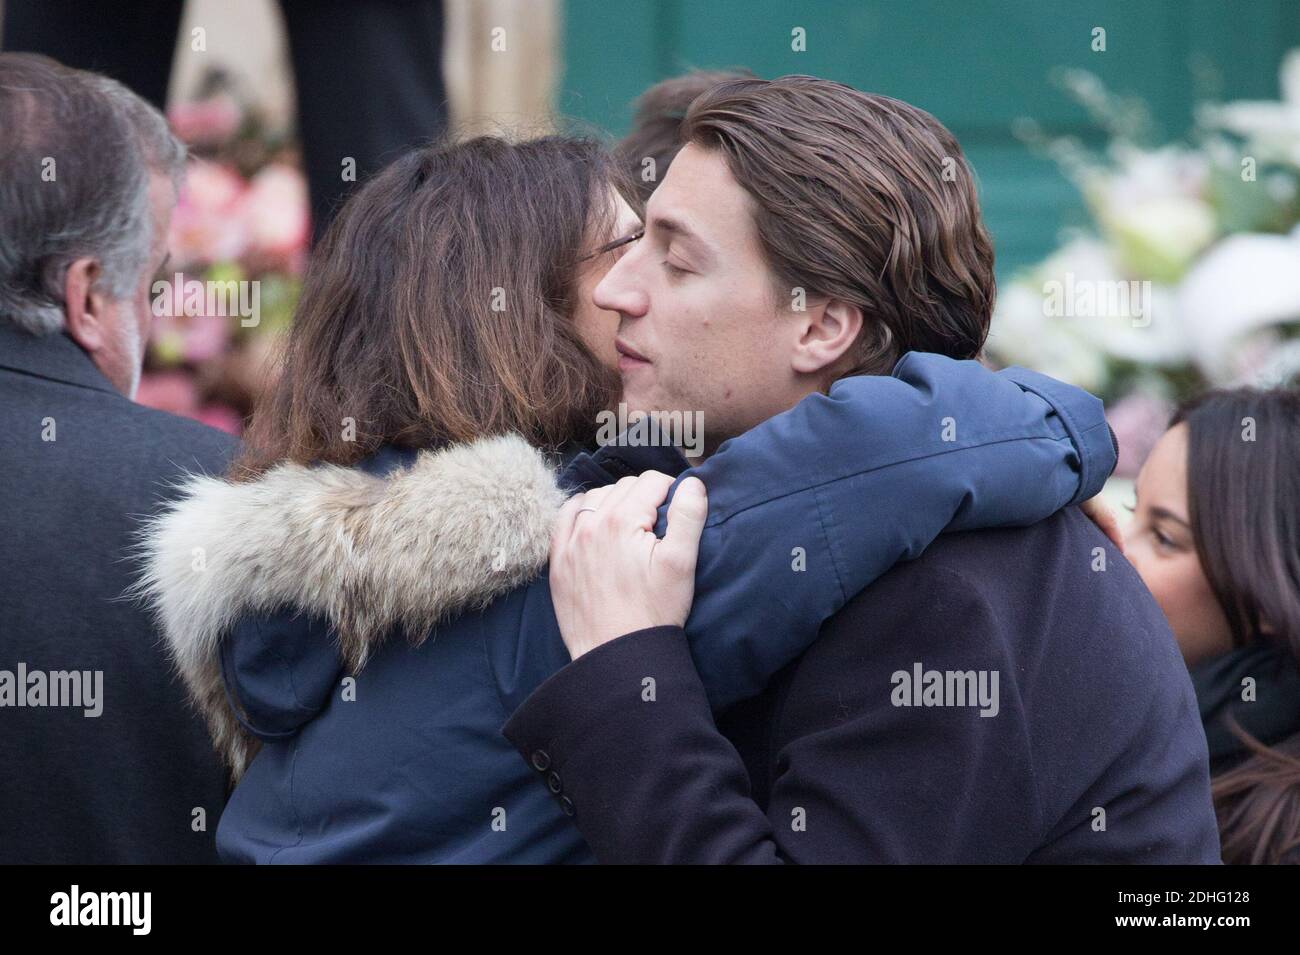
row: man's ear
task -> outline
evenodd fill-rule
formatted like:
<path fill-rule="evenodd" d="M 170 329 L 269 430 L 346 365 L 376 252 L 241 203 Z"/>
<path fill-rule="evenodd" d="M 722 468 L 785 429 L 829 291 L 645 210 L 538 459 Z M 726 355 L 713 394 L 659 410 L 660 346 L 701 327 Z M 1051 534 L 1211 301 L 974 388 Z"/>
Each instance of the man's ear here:
<path fill-rule="evenodd" d="M 102 272 L 99 262 L 91 257 L 74 260 L 66 271 L 64 287 L 64 299 L 65 329 L 68 335 L 87 352 L 92 354 L 104 348 L 111 338 L 106 324 L 108 300 L 95 286 Z"/>
<path fill-rule="evenodd" d="M 796 344 L 792 362 L 793 369 L 798 373 L 813 374 L 825 371 L 838 362 L 858 339 L 864 322 L 862 308 L 839 299 L 829 299 L 816 305 L 812 305 L 800 316 L 803 320 L 800 337 Z"/>

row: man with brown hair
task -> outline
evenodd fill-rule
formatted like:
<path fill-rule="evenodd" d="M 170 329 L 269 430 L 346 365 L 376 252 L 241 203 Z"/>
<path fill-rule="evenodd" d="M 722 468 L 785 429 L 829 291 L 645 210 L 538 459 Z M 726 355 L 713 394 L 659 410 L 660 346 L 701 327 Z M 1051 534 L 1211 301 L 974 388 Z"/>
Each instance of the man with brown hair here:
<path fill-rule="evenodd" d="M 619 337 L 624 389 L 629 408 L 704 411 L 712 448 L 850 373 L 887 374 L 905 351 L 927 351 L 967 360 L 978 356 L 988 330 L 995 290 L 992 246 L 981 220 L 973 177 L 954 138 L 933 117 L 907 104 L 823 80 L 796 76 L 774 81 L 742 80 L 724 84 L 696 99 L 680 130 L 685 145 L 647 208 L 644 237 L 595 290 L 596 303 L 623 316 Z"/>
<path fill-rule="evenodd" d="M 778 674 L 761 695 L 714 720 L 681 628 L 609 568 L 634 522 L 615 512 L 632 497 L 597 496 L 574 517 L 572 537 L 552 544 L 550 588 L 573 661 L 518 708 L 504 731 L 527 760 L 542 752 L 575 809 L 575 821 L 600 862 L 1213 862 L 1219 859 L 1205 742 L 1188 676 L 1163 616 L 1129 564 L 1076 508 L 1032 526 L 949 534 L 863 590 L 827 622 L 817 643 Z M 704 413 L 706 454 L 819 391 L 830 394 L 847 374 L 887 374 L 909 350 L 975 359 L 985 341 L 994 297 L 993 250 L 981 221 L 973 178 L 952 135 L 930 115 L 904 103 L 808 76 L 729 82 L 695 99 L 682 125 L 683 148 L 647 207 L 644 235 L 594 290 L 597 305 L 620 312 L 620 367 L 629 408 Z M 824 521 L 773 540 L 829 539 L 833 555 L 841 529 Z M 935 406 L 934 428 L 962 432 L 963 410 Z M 836 567 L 804 567 L 792 552 L 791 573 L 836 574 Z M 829 482 L 837 451 L 824 449 Z M 1087 440 L 1110 441 L 1099 425 Z"/>

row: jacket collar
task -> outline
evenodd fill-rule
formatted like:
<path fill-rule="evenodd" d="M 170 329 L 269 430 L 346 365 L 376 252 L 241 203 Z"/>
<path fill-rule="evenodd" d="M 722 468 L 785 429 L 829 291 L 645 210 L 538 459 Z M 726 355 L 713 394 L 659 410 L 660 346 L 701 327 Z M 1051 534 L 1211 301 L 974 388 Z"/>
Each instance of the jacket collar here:
<path fill-rule="evenodd" d="M 1245 645 L 1197 664 L 1189 671 L 1207 737 L 1212 775 L 1224 771 L 1250 755 L 1250 749 L 1231 728 L 1234 722 L 1260 742 L 1271 747 L 1300 730 L 1300 671 L 1289 649 L 1269 638 L 1258 636 Z M 1249 703 L 1243 697 L 1247 676 L 1253 681 Z"/>
<path fill-rule="evenodd" d="M 688 462 L 676 447 L 628 446 L 614 444 L 601 447 L 593 452 L 584 452 L 574 456 L 560 474 L 557 482 L 567 491 L 574 493 L 615 482 L 624 477 L 638 475 L 647 470 L 655 470 L 676 477 L 689 467 Z"/>
<path fill-rule="evenodd" d="M 302 610 L 329 620 L 342 661 L 355 674 L 388 635 L 396 631 L 418 646 L 447 615 L 486 604 L 533 578 L 546 565 L 552 524 L 568 490 L 604 485 L 651 468 L 675 474 L 687 465 L 676 449 L 611 446 L 572 455 L 559 475 L 545 455 L 514 435 L 423 451 L 386 446 L 353 468 L 283 464 L 243 484 L 198 475 L 185 482 L 178 500 L 149 521 L 139 548 L 144 572 L 134 592 L 151 603 L 171 657 L 196 705 L 205 715 L 215 744 L 238 778 L 257 747 L 232 714 L 221 677 L 219 648 L 226 631 L 244 616 Z"/>
<path fill-rule="evenodd" d="M 0 368 L 77 386 L 119 394 L 94 364 L 90 358 L 72 339 L 62 332 L 41 336 L 36 336 L 15 327 L 7 320 L 0 318 Z"/>
<path fill-rule="evenodd" d="M 343 662 L 354 674 L 392 632 L 418 646 L 446 616 L 487 603 L 533 578 L 546 563 L 551 528 L 564 496 L 544 455 L 513 434 L 432 451 L 381 453 L 365 467 L 280 465 L 250 481 L 235 483 L 200 475 L 186 480 L 177 500 L 147 522 L 140 544 L 142 575 L 133 592 L 151 604 L 170 656 L 195 703 L 207 718 L 214 741 L 238 777 L 254 748 L 228 708 L 220 671 L 219 646 L 232 625 L 246 617 L 300 610 L 329 621 Z"/>

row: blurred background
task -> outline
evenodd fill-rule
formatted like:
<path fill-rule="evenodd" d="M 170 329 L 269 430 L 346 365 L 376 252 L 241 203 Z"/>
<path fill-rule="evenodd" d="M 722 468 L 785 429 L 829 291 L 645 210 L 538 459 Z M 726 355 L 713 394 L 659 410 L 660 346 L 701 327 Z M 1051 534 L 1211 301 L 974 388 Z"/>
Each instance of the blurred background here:
<path fill-rule="evenodd" d="M 654 82 L 693 69 L 746 68 L 763 77 L 806 72 L 909 101 L 933 113 L 956 134 L 978 176 L 986 219 L 995 241 L 1001 291 L 987 358 L 993 363 L 1029 365 L 1104 396 L 1123 446 L 1120 474 L 1132 475 L 1166 422 L 1171 402 L 1209 384 L 1278 384 L 1300 368 L 1300 4 L 1293 0 L 1091 0 L 1056 4 L 1015 0 L 619 0 L 444 0 L 440 33 L 421 68 L 441 73 L 452 135 L 491 132 L 522 137 L 564 127 L 617 138 L 630 128 L 633 100 Z M 166 97 L 168 116 L 196 155 L 173 227 L 171 271 L 203 279 L 260 279 L 261 319 L 251 329 L 228 317 L 196 315 L 159 320 L 139 400 L 237 432 L 268 372 L 267 360 L 291 315 L 312 233 L 285 6 L 272 0 L 189 0 L 182 9 Z M 328 34 L 307 52 L 320 63 L 337 54 Z M 365 106 L 381 117 L 395 102 L 376 94 Z"/>

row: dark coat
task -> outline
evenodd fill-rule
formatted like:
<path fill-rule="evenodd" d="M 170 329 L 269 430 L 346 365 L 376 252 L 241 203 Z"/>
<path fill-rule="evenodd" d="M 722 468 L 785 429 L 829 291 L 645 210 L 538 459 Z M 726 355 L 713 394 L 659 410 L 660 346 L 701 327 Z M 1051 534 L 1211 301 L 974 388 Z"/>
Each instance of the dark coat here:
<path fill-rule="evenodd" d="M 546 678 L 567 663 L 544 572 L 551 527 L 566 488 L 604 484 L 651 467 L 675 473 L 686 464 L 673 448 L 614 446 L 574 458 L 559 477 L 524 440 L 509 435 L 431 451 L 388 448 L 355 468 L 280 466 L 249 482 L 196 481 L 152 530 L 149 583 L 180 669 L 241 778 L 220 824 L 217 843 L 224 859 L 261 862 L 559 862 L 591 859 L 563 801 L 537 782 L 499 730 L 511 712 Z M 1116 460 L 1099 401 L 1085 393 L 1020 369 L 995 374 L 974 363 L 910 353 L 889 376 L 847 379 L 729 442 L 694 471 L 709 488 L 710 510 L 700 549 L 696 602 L 687 628 L 705 685 L 721 706 L 753 694 L 813 641 L 822 622 L 896 561 L 917 555 L 945 529 L 1032 522 L 1098 490 Z M 195 546 L 209 555 L 203 574 L 190 567 Z"/>
<path fill-rule="evenodd" d="M 0 863 L 155 863 L 215 861 L 214 832 L 227 794 L 227 776 L 169 663 L 145 609 L 123 597 L 137 572 L 127 553 L 141 518 L 155 510 L 186 471 L 223 471 L 236 442 L 200 424 L 142 407 L 119 395 L 79 347 L 64 335 L 36 338 L 0 322 L 0 632 L 0 669 L 16 677 L 20 663 L 31 678 L 54 671 L 91 671 L 102 671 L 102 715 L 86 716 L 87 707 L 18 707 L 6 697 L 6 678 L 0 675 Z M 196 831 L 195 808 L 204 810 L 207 826 Z"/>
<path fill-rule="evenodd" d="M 546 764 L 575 809 L 575 821 L 600 862 L 737 863 L 1211 863 L 1219 861 L 1218 836 L 1210 798 L 1206 745 L 1187 671 L 1163 616 L 1132 568 L 1083 514 L 1071 508 L 1029 528 L 945 534 L 918 560 L 899 565 L 860 593 L 828 622 L 821 637 L 756 699 L 732 708 L 715 723 L 680 629 L 659 628 L 626 635 L 583 656 L 547 681 L 514 714 L 505 731 L 529 765 Z M 928 694 L 926 672 L 974 672 L 976 683 L 953 681 L 951 695 Z M 645 679 L 655 680 L 655 700 L 645 700 Z"/>

